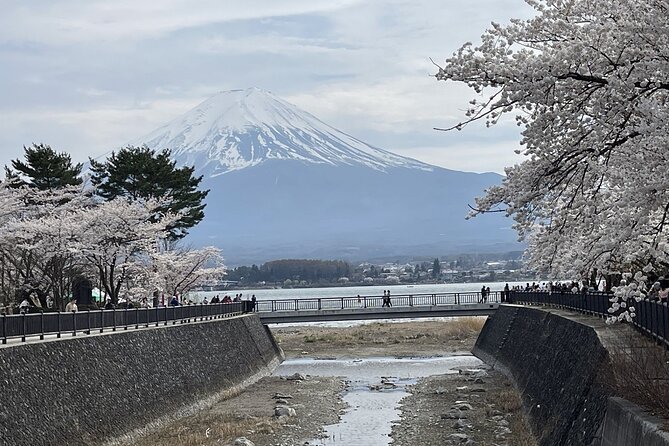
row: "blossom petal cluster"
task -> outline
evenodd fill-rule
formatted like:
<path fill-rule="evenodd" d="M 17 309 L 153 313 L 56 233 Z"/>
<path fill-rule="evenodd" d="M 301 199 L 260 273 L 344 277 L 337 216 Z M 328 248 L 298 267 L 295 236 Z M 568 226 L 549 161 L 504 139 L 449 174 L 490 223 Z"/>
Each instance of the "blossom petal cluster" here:
<path fill-rule="evenodd" d="M 86 276 L 96 284 L 116 303 L 121 295 L 130 298 L 146 297 L 156 290 L 182 294 L 203 283 L 222 277 L 225 271 L 219 249 L 181 250 L 166 249 L 170 228 L 181 215 L 159 212 L 163 207 L 160 199 L 132 200 L 122 197 L 103 201 L 81 185 L 43 190 L 0 182 L 0 252 L 4 265 L 12 265 L 16 271 L 13 282 L 19 288 L 23 282 L 32 282 L 32 287 L 55 298 L 56 305 L 60 307 L 70 293 L 73 277 Z"/>
<path fill-rule="evenodd" d="M 505 115 L 512 115 L 522 130 L 521 147 L 526 160 L 507 169 L 503 183 L 486 191 L 486 195 L 478 200 L 473 215 L 497 210 L 513 217 L 520 238 L 528 241 L 528 261 L 538 270 L 581 275 L 597 267 L 600 271 L 637 270 L 649 264 L 658 269 L 668 265 L 669 176 L 669 3 L 659 0 L 527 0 L 537 13 L 530 20 L 513 20 L 507 25 L 494 24 L 483 35 L 480 45 L 465 44 L 437 70 L 436 79 L 464 82 L 481 97 L 471 102 L 465 120 L 453 127 L 461 130 L 470 122 L 481 120 L 492 126 Z"/>

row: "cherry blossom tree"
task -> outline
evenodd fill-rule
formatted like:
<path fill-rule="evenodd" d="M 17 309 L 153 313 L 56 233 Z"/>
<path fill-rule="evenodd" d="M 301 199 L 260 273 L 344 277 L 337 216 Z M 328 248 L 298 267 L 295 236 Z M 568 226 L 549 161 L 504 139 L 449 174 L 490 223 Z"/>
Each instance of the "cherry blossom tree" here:
<path fill-rule="evenodd" d="M 21 276 L 21 271 L 19 258 L 16 254 L 16 250 L 10 245 L 5 243 L 0 234 L 0 303 L 5 306 L 12 301 L 19 282 L 26 278 Z M 0 230 L 13 218 L 15 218 L 22 208 L 23 201 L 21 195 L 24 190 L 18 190 L 13 188 L 6 182 L 0 182 Z"/>
<path fill-rule="evenodd" d="M 168 229 L 180 216 L 171 214 L 156 216 L 154 211 L 161 205 L 154 200 L 130 201 L 124 198 L 117 198 L 97 204 L 89 209 L 81 209 L 72 215 L 77 222 L 76 232 L 80 235 L 71 248 L 81 253 L 83 257 L 96 271 L 101 285 L 114 304 L 118 303 L 119 295 L 124 284 L 133 277 L 133 273 L 139 269 L 137 264 L 158 251 L 160 243 L 169 236 Z"/>
<path fill-rule="evenodd" d="M 122 291 L 130 297 L 139 293 L 146 295 L 158 288 L 182 293 L 208 280 L 220 277 L 224 272 L 219 250 L 213 248 L 191 251 L 162 251 L 171 226 L 181 216 L 172 214 L 160 214 L 155 210 L 161 208 L 162 202 L 156 199 L 130 200 L 122 197 L 103 202 L 82 186 L 72 186 L 42 190 L 26 186 L 12 187 L 0 182 L 0 280 L 5 304 L 10 302 L 18 289 L 24 284 L 37 292 L 44 307 L 47 293 L 54 297 L 56 308 L 62 308 L 75 276 L 80 275 L 95 277 L 106 294 L 116 303 Z"/>
<path fill-rule="evenodd" d="M 585 276 L 594 268 L 607 272 L 627 270 L 665 270 L 669 265 L 667 232 L 669 223 L 669 107 L 669 4 L 661 0 L 526 0 L 536 11 L 536 16 L 528 20 L 513 20 L 506 27 L 495 23 L 484 34 L 480 45 L 465 44 L 438 69 L 437 80 L 464 82 L 480 96 L 470 104 L 464 120 L 451 128 L 462 129 L 472 122 L 481 120 L 492 126 L 511 113 L 522 130 L 523 163 L 507 168 L 503 184 L 488 189 L 484 197 L 478 199 L 472 215 L 500 211 L 514 218 L 520 237 L 529 240 L 528 258 L 532 266 L 540 270 Z"/>
<path fill-rule="evenodd" d="M 22 205 L 15 210 L 12 217 L 0 225 L 1 244 L 6 258 L 22 273 L 23 281 L 30 284 L 29 288 L 36 290 L 42 305 L 46 306 L 46 294 L 52 294 L 57 308 L 62 308 L 64 299 L 68 295 L 73 277 L 84 269 L 83 258 L 73 249 L 74 243 L 79 237 L 79 224 L 75 216 L 78 210 L 88 208 L 94 205 L 89 195 L 79 186 L 62 187 L 64 188 L 42 190 L 26 187 L 12 191 L 15 200 L 21 199 Z"/>
<path fill-rule="evenodd" d="M 206 247 L 198 250 L 190 250 L 182 249 L 154 252 L 151 257 L 151 266 L 153 273 L 152 284 L 170 295 L 184 294 L 196 287 L 203 285 L 211 284 L 220 279 L 226 274 L 220 249 L 213 247 Z"/>

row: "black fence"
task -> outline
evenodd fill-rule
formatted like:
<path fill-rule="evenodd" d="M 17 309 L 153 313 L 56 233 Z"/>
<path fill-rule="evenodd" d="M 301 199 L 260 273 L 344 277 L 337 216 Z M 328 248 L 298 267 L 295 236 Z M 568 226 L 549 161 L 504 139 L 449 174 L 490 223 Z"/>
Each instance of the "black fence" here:
<path fill-rule="evenodd" d="M 256 311 L 261 312 L 292 311 L 325 310 L 339 310 L 365 308 L 382 308 L 384 296 L 375 296 L 315 298 L 269 300 L 257 301 Z M 500 303 L 501 292 L 492 292 L 483 299 L 480 292 L 443 293 L 423 294 L 406 294 L 390 296 L 390 302 L 393 307 L 439 306 L 485 303 Z"/>
<path fill-rule="evenodd" d="M 234 316 L 252 310 L 249 302 L 237 302 L 202 305 L 168 306 L 164 307 L 82 311 L 69 313 L 54 312 L 31 313 L 0 316 L 0 339 L 2 344 L 6 344 L 8 339 L 20 338 L 24 343 L 27 336 L 38 336 L 41 340 L 47 335 L 54 335 L 58 338 L 65 334 L 75 336 L 79 333 L 90 334 L 94 332 L 125 330 L 132 328 L 136 329 L 171 324 L 195 322 Z"/>
<path fill-rule="evenodd" d="M 602 317 L 613 316 L 609 311 L 611 304 L 611 294 L 597 292 L 581 293 L 537 291 L 509 291 L 509 303 L 550 305 L 558 308 L 562 308 Z M 633 325 L 641 332 L 669 348 L 669 304 L 656 301 L 643 300 L 632 304 L 636 310 L 636 316 L 632 321 Z"/>

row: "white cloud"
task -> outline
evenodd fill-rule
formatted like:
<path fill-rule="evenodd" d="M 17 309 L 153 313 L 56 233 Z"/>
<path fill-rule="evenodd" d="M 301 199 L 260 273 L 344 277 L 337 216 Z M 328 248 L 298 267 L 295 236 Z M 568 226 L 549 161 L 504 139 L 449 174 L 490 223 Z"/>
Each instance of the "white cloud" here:
<path fill-rule="evenodd" d="M 89 42 L 93 39 L 103 40 L 129 39 L 136 40 L 148 37 L 154 37 L 177 30 L 225 22 L 314 13 L 324 13 L 354 4 L 361 0 L 227 0 L 223 2 L 216 0 L 113 0 L 57 0 L 47 3 L 36 0 L 22 0 L 3 5 L 3 13 L 0 17 L 0 42 L 21 40 L 51 44 L 79 42 Z"/>
<path fill-rule="evenodd" d="M 23 157 L 23 146 L 34 142 L 48 144 L 58 151 L 67 151 L 75 161 L 85 161 L 89 156 L 95 158 L 120 147 L 127 142 L 172 119 L 194 105 L 192 100 L 180 101 L 163 100 L 142 104 L 135 104 L 131 107 L 96 107 L 88 109 L 66 110 L 55 108 L 34 109 L 28 112 L 0 113 L 0 147 L 5 147 L 0 152 L 0 166 L 8 164 L 10 160 Z M 30 129 L 30 132 L 22 132 L 16 135 L 16 129 Z"/>
<path fill-rule="evenodd" d="M 501 171 L 500 166 L 514 162 L 514 151 L 490 140 L 511 141 L 518 129 L 508 130 L 508 122 L 489 130 L 474 126 L 454 135 L 436 136 L 432 128 L 452 125 L 461 120 L 472 93 L 461 85 L 439 82 L 429 75 L 437 71 L 428 58 L 441 62 L 467 40 L 477 40 L 491 20 L 506 22 L 509 18 L 527 16 L 528 6 L 521 0 L 478 0 L 474 2 L 447 0 L 232 0 L 223 2 L 216 0 L 50 0 L 7 0 L 0 16 L 0 106 L 0 165 L 22 155 L 22 144 L 46 142 L 58 149 L 71 151 L 76 159 L 97 156 L 145 133 L 188 110 L 216 91 L 254 86 L 269 89 L 331 124 L 365 141 L 447 167 L 478 171 Z M 443 145 L 451 149 L 435 149 Z"/>
<path fill-rule="evenodd" d="M 514 154 L 513 150 L 520 147 L 518 140 L 509 140 L 492 143 L 486 142 L 473 142 L 437 147 L 416 147 L 397 149 L 392 150 L 401 155 L 417 159 L 427 163 L 454 170 L 482 173 L 487 172 L 496 172 L 504 175 L 504 168 L 522 162 L 525 157 Z"/>

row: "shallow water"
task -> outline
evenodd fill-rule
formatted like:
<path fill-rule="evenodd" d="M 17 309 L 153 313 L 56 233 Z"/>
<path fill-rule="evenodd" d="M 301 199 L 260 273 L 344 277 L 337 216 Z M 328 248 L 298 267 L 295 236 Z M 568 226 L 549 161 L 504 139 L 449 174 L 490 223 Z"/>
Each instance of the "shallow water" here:
<path fill-rule="evenodd" d="M 323 438 L 310 440 L 309 445 L 368 446 L 388 446 L 391 440 L 390 435 L 393 423 L 399 419 L 400 408 L 399 401 L 408 394 L 406 386 L 413 384 L 420 378 L 430 376 L 457 372 L 459 368 L 473 369 L 485 367 L 481 360 L 469 355 L 432 358 L 402 358 L 380 357 L 360 359 L 334 360 L 321 360 L 302 358 L 285 361 L 274 373 L 278 376 L 287 376 L 296 373 L 317 376 L 340 376 L 351 382 L 348 388 L 343 394 L 343 399 L 349 406 L 339 423 L 325 427 L 327 433 Z"/>

